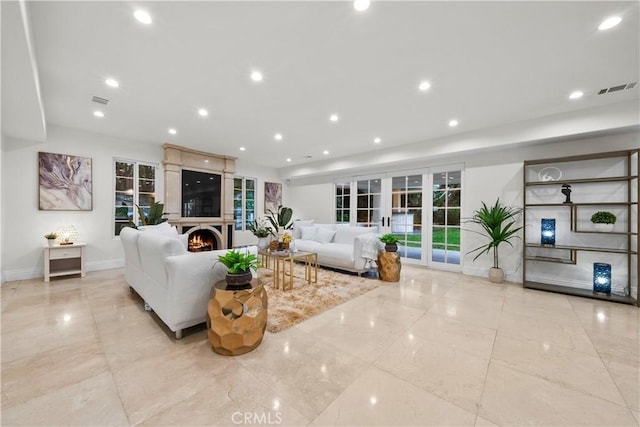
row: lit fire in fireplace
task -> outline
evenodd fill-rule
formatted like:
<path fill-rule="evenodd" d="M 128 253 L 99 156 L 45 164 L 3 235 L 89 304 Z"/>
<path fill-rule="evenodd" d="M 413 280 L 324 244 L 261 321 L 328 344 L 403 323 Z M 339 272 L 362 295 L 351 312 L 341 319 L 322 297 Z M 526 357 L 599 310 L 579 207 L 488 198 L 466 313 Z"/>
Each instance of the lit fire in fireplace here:
<path fill-rule="evenodd" d="M 205 230 L 198 230 L 190 235 L 188 243 L 188 250 L 192 252 L 209 251 L 214 250 L 214 237 L 210 235 L 206 235 L 200 232 Z"/>

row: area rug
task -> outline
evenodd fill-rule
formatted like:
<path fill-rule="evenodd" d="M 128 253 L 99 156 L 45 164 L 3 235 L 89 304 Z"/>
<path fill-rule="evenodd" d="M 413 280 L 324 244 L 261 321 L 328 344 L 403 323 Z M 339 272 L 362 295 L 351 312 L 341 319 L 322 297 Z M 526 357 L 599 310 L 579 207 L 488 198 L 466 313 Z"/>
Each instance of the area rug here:
<path fill-rule="evenodd" d="M 342 273 L 318 268 L 318 282 L 309 284 L 303 279 L 298 277 L 304 277 L 304 272 L 301 266 L 296 265 L 293 290 L 274 289 L 272 286 L 273 282 L 273 271 L 265 268 L 260 268 L 258 273 L 267 290 L 268 298 L 268 312 L 267 331 L 274 333 L 281 332 L 315 315 L 340 304 L 356 296 L 363 294 L 386 283 L 377 279 L 360 277 L 356 275 Z"/>

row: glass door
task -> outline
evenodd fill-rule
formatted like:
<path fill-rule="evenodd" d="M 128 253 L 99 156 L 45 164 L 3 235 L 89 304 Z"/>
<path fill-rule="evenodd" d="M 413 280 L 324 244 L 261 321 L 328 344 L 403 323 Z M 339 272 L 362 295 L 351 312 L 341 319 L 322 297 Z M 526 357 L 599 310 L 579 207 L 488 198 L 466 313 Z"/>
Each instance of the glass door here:
<path fill-rule="evenodd" d="M 399 238 L 398 247 L 398 252 L 400 256 L 408 261 L 415 260 L 419 262 L 423 260 L 423 174 L 412 174 L 391 177 L 390 200 L 391 212 L 389 232 L 395 235 Z"/>
<path fill-rule="evenodd" d="M 371 179 L 361 179 L 356 182 L 356 189 L 357 193 L 356 204 L 356 225 L 366 227 L 377 227 L 379 233 L 384 233 L 385 227 L 383 223 L 382 186 L 382 178 L 373 178 Z"/>
<path fill-rule="evenodd" d="M 431 245 L 431 261 L 435 264 L 446 264 L 450 266 L 461 266 L 460 216 L 461 212 L 461 170 L 456 170 L 432 173 L 433 187 L 432 198 Z"/>

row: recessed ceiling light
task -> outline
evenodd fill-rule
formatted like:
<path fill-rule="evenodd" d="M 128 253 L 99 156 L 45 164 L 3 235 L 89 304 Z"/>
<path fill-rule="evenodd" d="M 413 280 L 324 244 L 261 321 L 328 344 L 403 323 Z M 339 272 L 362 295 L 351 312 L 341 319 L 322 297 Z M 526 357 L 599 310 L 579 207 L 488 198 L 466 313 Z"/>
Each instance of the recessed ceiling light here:
<path fill-rule="evenodd" d="M 293 160 L 291 158 L 287 158 L 286 161 L 286 162 L 290 162 Z"/>
<path fill-rule="evenodd" d="M 109 78 L 105 80 L 105 84 L 106 84 L 111 87 L 115 88 L 119 87 L 119 82 L 112 78 Z"/>
<path fill-rule="evenodd" d="M 333 122 L 337 122 L 339 120 L 339 116 L 336 114 L 332 114 L 329 119 L 329 120 Z"/>
<path fill-rule="evenodd" d="M 423 81 L 419 83 L 418 89 L 421 91 L 427 91 L 431 86 L 431 84 L 427 81 Z"/>
<path fill-rule="evenodd" d="M 261 72 L 257 71 L 253 71 L 250 76 L 251 79 L 256 82 L 259 82 L 263 80 L 263 76 Z"/>
<path fill-rule="evenodd" d="M 140 22 L 144 24 L 150 24 L 152 23 L 152 19 L 150 15 L 145 11 L 139 9 L 134 12 L 134 17 Z"/>
<path fill-rule="evenodd" d="M 569 95 L 569 99 L 578 99 L 582 97 L 584 95 L 582 91 L 574 91 Z"/>
<path fill-rule="evenodd" d="M 97 110 L 92 114 L 96 117 L 97 117 L 101 118 L 104 117 L 104 113 L 102 111 L 98 110 Z"/>
<path fill-rule="evenodd" d="M 209 116 L 208 115 L 208 111 L 206 109 L 202 108 L 201 107 L 198 111 L 198 114 L 203 117 Z"/>
<path fill-rule="evenodd" d="M 173 128 L 170 128 L 168 131 L 169 134 L 175 135 L 177 134 L 177 130 Z"/>
<path fill-rule="evenodd" d="M 455 119 L 451 119 L 453 120 L 450 120 L 448 124 L 450 127 L 454 127 L 458 125 L 459 121 Z"/>
<path fill-rule="evenodd" d="M 277 140 L 281 140 L 283 139 L 283 135 L 279 133 L 277 133 L 274 135 L 274 139 Z"/>
<path fill-rule="evenodd" d="M 370 5 L 370 0 L 355 0 L 353 4 L 354 9 L 357 11 L 364 11 L 368 9 Z"/>
<path fill-rule="evenodd" d="M 239 149 L 240 151 L 244 151 L 247 149 L 244 147 L 240 147 Z"/>
<path fill-rule="evenodd" d="M 329 151 L 328 150 L 324 150 L 323 153 L 324 155 L 328 155 L 329 153 Z"/>
<path fill-rule="evenodd" d="M 606 19 L 598 26 L 598 30 L 607 30 L 616 26 L 622 21 L 622 18 L 621 18 L 617 16 L 613 16 Z"/>
<path fill-rule="evenodd" d="M 377 143 L 381 143 L 381 138 L 377 137 L 374 139 L 374 143 L 379 144 Z"/>

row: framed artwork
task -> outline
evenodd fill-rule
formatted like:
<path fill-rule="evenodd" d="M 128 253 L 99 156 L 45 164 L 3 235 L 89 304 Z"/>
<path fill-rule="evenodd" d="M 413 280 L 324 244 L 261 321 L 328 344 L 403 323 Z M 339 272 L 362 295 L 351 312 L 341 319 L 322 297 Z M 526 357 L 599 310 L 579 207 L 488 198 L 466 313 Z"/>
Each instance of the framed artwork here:
<path fill-rule="evenodd" d="M 282 205 L 282 184 L 278 183 L 265 182 L 265 213 L 268 213 L 269 211 L 276 212 L 278 211 L 278 207 Z"/>
<path fill-rule="evenodd" d="M 88 211 L 92 210 L 92 158 L 52 153 L 39 152 L 39 210 L 51 210 Z"/>

